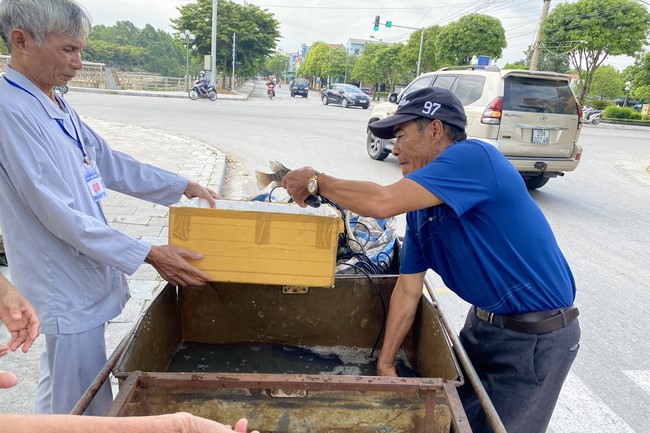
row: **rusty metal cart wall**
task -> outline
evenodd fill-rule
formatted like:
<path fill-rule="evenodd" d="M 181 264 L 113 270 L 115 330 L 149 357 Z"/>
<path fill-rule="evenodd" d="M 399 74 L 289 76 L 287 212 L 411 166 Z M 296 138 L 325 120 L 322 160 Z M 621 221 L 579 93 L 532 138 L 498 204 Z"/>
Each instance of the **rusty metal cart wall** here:
<path fill-rule="evenodd" d="M 430 298 L 422 297 L 413 326 L 402 346 L 418 378 L 391 378 L 387 377 L 283 374 L 168 372 L 168 364 L 182 341 L 224 344 L 244 342 L 331 346 L 373 347 L 382 333 L 386 307 L 397 276 L 373 276 L 374 286 L 366 276 L 337 276 L 334 288 L 306 288 L 260 285 L 224 284 L 178 289 L 169 285 L 161 291 L 116 351 L 123 352 L 112 373 L 120 380 L 120 391 L 108 416 L 149 415 L 185 411 L 212 419 L 234 422 L 233 417 L 247 417 L 251 427 L 264 432 L 352 432 L 356 433 L 397 432 L 470 432 L 456 389 L 464 381 L 453 349 L 455 336 L 448 334 L 448 321 Z M 101 374 L 89 390 L 99 387 L 105 378 Z M 93 396 L 87 396 L 77 409 L 78 414 Z M 114 366 L 118 352 L 114 354 L 108 365 Z"/>
<path fill-rule="evenodd" d="M 187 411 L 213 419 L 226 419 L 235 415 L 249 418 L 251 427 L 262 431 L 285 432 L 329 431 L 358 433 L 386 431 L 403 432 L 448 432 L 452 423 L 463 432 L 466 423 L 456 388 L 463 381 L 459 367 L 435 306 L 423 297 L 412 329 L 402 347 L 419 378 L 385 378 L 373 376 L 346 376 L 232 373 L 170 373 L 167 367 L 182 341 L 224 344 L 245 342 L 289 344 L 299 346 L 337 346 L 371 348 L 382 333 L 384 312 L 396 280 L 396 276 L 373 277 L 374 286 L 366 276 L 339 276 L 333 288 L 304 288 L 266 285 L 220 284 L 182 289 L 167 286 L 156 298 L 141 319 L 113 374 L 122 381 L 120 395 L 113 406 L 112 414 L 140 415 Z"/>

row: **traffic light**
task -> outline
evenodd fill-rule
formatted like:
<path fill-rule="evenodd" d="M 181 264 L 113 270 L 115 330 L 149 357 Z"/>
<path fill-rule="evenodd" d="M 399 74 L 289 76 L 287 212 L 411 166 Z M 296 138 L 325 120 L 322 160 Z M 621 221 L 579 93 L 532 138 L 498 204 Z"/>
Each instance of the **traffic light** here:
<path fill-rule="evenodd" d="M 378 14 L 375 18 L 374 25 L 374 31 L 378 31 L 379 29 L 380 17 Z"/>
<path fill-rule="evenodd" d="M 392 26 L 392 21 L 386 21 L 385 25 L 387 28 L 391 28 Z"/>

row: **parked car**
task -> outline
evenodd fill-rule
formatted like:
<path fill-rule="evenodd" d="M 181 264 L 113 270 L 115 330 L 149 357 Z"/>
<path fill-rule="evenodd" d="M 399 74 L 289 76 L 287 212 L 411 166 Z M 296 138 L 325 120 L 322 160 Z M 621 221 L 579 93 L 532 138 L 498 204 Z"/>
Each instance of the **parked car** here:
<path fill-rule="evenodd" d="M 356 86 L 348 84 L 330 84 L 322 94 L 321 100 L 324 105 L 327 105 L 331 103 L 340 105 L 345 108 L 352 106 L 359 106 L 366 110 L 370 105 L 370 98 Z"/>
<path fill-rule="evenodd" d="M 389 95 L 389 101 L 375 105 L 369 120 L 369 124 L 394 113 L 398 102 L 416 90 L 429 86 L 449 89 L 460 99 L 464 106 L 467 117 L 467 133 L 470 138 L 477 138 L 492 144 L 504 154 L 521 174 L 529 190 L 543 187 L 550 178 L 561 176 L 566 172 L 575 170 L 579 163 L 583 149 L 577 144 L 581 126 L 582 110 L 569 86 L 570 77 L 560 73 L 522 70 L 502 70 L 492 65 L 481 69 L 470 66 L 443 68 L 437 71 L 421 75 L 412 82 L 398 95 L 394 93 Z M 366 144 L 368 153 L 373 159 L 384 160 L 392 150 L 395 140 L 384 140 L 376 138 L 368 128 Z"/>
<path fill-rule="evenodd" d="M 298 78 L 293 81 L 290 85 L 290 89 L 291 97 L 296 97 L 294 96 L 299 95 L 304 98 L 308 98 L 309 84 L 306 79 Z"/>

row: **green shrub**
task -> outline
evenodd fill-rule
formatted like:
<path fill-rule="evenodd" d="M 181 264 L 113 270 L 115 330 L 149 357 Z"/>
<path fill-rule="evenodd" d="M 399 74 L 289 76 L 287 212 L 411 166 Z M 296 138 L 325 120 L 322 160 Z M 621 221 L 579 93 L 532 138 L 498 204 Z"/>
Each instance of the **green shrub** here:
<path fill-rule="evenodd" d="M 603 118 L 618 119 L 640 120 L 642 117 L 639 113 L 635 111 L 630 107 L 626 107 L 608 106 L 603 113 Z"/>
<path fill-rule="evenodd" d="M 595 100 L 590 103 L 591 107 L 597 110 L 604 110 L 605 108 L 611 104 L 612 103 L 606 100 Z"/>

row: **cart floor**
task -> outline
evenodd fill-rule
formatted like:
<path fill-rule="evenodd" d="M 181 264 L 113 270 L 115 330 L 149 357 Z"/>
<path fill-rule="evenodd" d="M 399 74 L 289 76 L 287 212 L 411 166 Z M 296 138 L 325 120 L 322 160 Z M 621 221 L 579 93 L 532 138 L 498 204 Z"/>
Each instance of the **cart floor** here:
<path fill-rule="evenodd" d="M 223 373 L 300 374 L 343 375 L 361 375 L 374 376 L 376 371 L 376 359 L 370 359 L 372 350 L 368 348 L 347 347 L 339 346 L 334 347 L 326 346 L 303 347 L 285 344 L 268 343 L 211 344 L 183 341 L 168 366 L 168 372 L 218 372 Z M 401 359 L 396 366 L 401 377 L 416 377 L 415 372 Z"/>

